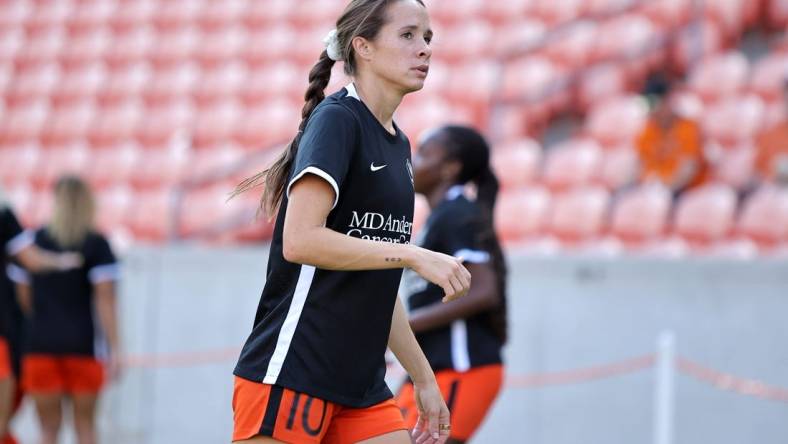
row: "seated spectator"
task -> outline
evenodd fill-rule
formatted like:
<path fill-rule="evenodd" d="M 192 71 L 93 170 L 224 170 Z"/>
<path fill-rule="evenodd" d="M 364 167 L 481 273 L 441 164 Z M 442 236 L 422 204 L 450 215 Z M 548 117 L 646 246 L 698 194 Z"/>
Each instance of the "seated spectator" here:
<path fill-rule="evenodd" d="M 784 118 L 781 122 L 766 129 L 757 137 L 757 145 L 758 151 L 756 159 L 756 169 L 760 181 L 769 181 L 788 185 L 788 118 Z M 788 114 L 788 77 L 785 78 L 783 89 L 783 95 L 785 102 L 786 111 Z"/>
<path fill-rule="evenodd" d="M 645 182 L 654 180 L 662 182 L 672 190 L 675 195 L 703 183 L 707 174 L 707 166 L 703 153 L 701 132 L 698 124 L 677 114 L 667 97 L 667 85 L 663 84 L 652 84 L 649 91 L 647 91 L 651 109 L 649 120 L 636 141 L 641 167 L 640 179 Z"/>

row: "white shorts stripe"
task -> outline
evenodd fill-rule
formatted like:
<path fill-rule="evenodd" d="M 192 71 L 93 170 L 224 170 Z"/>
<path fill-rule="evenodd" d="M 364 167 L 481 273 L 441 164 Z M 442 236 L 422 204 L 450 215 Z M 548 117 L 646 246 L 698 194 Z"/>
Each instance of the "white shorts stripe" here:
<path fill-rule="evenodd" d="M 280 330 L 275 349 L 269 363 L 263 383 L 268 384 L 276 384 L 277 380 L 282 368 L 286 356 L 290 348 L 295 331 L 305 304 L 313 279 L 315 271 L 315 267 L 306 265 L 302 265 L 292 300 L 285 320 Z"/>
<path fill-rule="evenodd" d="M 465 320 L 462 319 L 454 321 L 451 325 L 451 335 L 452 361 L 454 369 L 459 372 L 467 371 L 470 367 L 470 360 L 467 341 L 467 328 Z"/>

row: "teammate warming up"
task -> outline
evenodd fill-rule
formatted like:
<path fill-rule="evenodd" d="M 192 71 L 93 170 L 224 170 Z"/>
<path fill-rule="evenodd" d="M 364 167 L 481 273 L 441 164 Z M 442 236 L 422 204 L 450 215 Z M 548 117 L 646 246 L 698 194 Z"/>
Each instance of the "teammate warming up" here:
<path fill-rule="evenodd" d="M 72 270 L 29 275 L 21 269 L 12 267 L 10 277 L 16 282 L 20 304 L 29 318 L 29 329 L 22 366 L 22 387 L 34 400 L 42 430 L 42 444 L 55 444 L 61 423 L 64 400 L 71 399 L 73 406 L 74 427 L 80 444 L 96 444 L 95 419 L 97 397 L 105 378 L 105 364 L 110 377 L 116 377 L 119 370 L 118 339 L 116 321 L 115 283 L 118 277 L 118 265 L 107 241 L 102 235 L 93 230 L 92 223 L 94 211 L 92 196 L 86 184 L 77 177 L 64 177 L 55 184 L 55 199 L 53 217 L 47 226 L 35 232 L 33 239 L 36 246 L 50 251 L 79 253 L 84 259 L 83 266 Z M 109 351 L 104 364 L 98 360 Z"/>
<path fill-rule="evenodd" d="M 493 211 L 498 189 L 498 182 L 489 165 L 489 148 L 483 137 L 470 127 L 448 126 L 434 131 L 425 138 L 414 161 L 416 191 L 425 195 L 432 210 L 418 241 L 423 248 L 463 257 L 475 283 L 465 298 L 442 304 L 443 293 L 442 289 L 407 271 L 404 285 L 410 310 L 410 324 L 434 371 L 451 413 L 451 429 L 450 444 L 468 441 L 481 423 L 500 391 L 503 375 L 501 350 L 506 338 L 506 267 L 501 248 L 493 228 Z M 396 397 L 409 427 L 415 427 L 417 420 L 417 402 L 414 398 L 414 385 L 407 382 Z M 476 200 L 469 200 L 464 193 L 464 186 L 469 182 L 476 186 Z"/>
<path fill-rule="evenodd" d="M 9 434 L 8 425 L 14 406 L 14 400 L 16 389 L 16 378 L 19 374 L 19 358 L 21 325 L 13 285 L 8 279 L 5 272 L 12 258 L 27 269 L 36 272 L 51 270 L 67 270 L 80 265 L 82 261 L 81 257 L 72 253 L 58 254 L 42 250 L 34 245 L 32 233 L 24 231 L 0 189 L 0 268 L 0 319 L 0 443 L 7 444 L 16 442 Z"/>
<path fill-rule="evenodd" d="M 430 63 L 432 33 L 425 5 L 419 0 L 352 0 L 325 41 L 327 47 L 311 71 L 299 132 L 280 159 L 269 169 L 240 184 L 237 193 L 264 182 L 263 205 L 276 219 L 267 276 L 252 330 L 235 369 L 233 441 L 249 443 L 411 443 L 403 418 L 384 380 L 386 347 L 390 347 L 413 379 L 421 418 L 415 439 L 421 443 L 444 443 L 450 428 L 449 414 L 434 376 L 408 324 L 407 315 L 396 294 L 404 267 L 442 288 L 448 301 L 464 295 L 470 287 L 470 275 L 459 259 L 410 244 L 414 199 L 413 178 L 408 139 L 391 119 L 404 95 L 422 89 Z M 342 59 L 345 71 L 354 80 L 349 86 L 326 98 L 324 94 L 334 62 Z"/>

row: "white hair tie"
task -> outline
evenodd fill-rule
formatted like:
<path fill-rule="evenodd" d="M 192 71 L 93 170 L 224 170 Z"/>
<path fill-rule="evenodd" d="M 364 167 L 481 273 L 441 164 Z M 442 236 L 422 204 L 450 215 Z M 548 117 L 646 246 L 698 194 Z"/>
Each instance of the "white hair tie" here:
<path fill-rule="evenodd" d="M 335 61 L 342 61 L 342 53 L 337 36 L 337 29 L 332 29 L 326 36 L 323 40 L 327 53 L 329 58 Z"/>

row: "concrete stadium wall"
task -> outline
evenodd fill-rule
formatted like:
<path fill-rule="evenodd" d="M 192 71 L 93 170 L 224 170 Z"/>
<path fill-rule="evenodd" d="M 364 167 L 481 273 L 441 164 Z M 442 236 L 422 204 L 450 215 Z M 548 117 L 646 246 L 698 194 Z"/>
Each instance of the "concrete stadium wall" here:
<path fill-rule="evenodd" d="M 788 388 L 788 262 L 747 262 L 612 260 L 593 258 L 540 259 L 516 257 L 511 258 L 510 303 L 511 340 L 506 351 L 510 378 L 524 375 L 586 368 L 652 353 L 658 333 L 669 328 L 676 334 L 677 353 L 712 368 Z M 265 275 L 266 249 L 211 249 L 185 246 L 161 249 L 138 249 L 125 254 L 121 292 L 122 327 L 125 351 L 140 358 L 159 357 L 158 361 L 140 361 L 103 398 L 100 424 L 103 443 L 229 443 L 231 424 L 232 369 L 236 352 L 248 334 Z M 654 370 L 646 369 L 629 374 L 588 382 L 532 388 L 507 387 L 473 442 L 548 444 L 602 443 L 611 444 L 651 443 L 652 437 Z M 680 374 L 676 375 L 675 444 L 788 443 L 788 404 L 723 391 Z M 14 424 L 26 444 L 35 434 L 35 422 L 29 404 Z"/>

